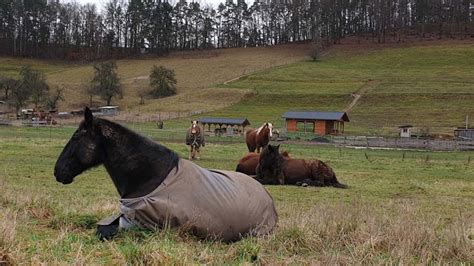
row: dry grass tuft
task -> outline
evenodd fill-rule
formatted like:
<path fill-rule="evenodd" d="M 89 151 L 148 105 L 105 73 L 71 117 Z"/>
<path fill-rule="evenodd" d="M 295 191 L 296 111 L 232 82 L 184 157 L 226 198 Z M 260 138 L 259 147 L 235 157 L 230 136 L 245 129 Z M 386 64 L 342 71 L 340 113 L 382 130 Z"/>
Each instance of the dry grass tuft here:
<path fill-rule="evenodd" d="M 5 265 L 14 264 L 14 256 L 11 254 L 15 251 L 16 239 L 17 217 L 17 212 L 12 212 L 7 210 L 6 212 L 1 211 L 0 216 L 0 265 Z"/>

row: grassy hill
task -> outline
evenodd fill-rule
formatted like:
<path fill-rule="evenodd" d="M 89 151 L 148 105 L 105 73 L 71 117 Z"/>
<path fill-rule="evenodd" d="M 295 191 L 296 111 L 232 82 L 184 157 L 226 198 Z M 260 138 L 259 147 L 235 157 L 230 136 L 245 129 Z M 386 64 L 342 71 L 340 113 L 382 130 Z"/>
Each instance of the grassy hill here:
<path fill-rule="evenodd" d="M 298 44 L 274 47 L 174 53 L 167 57 L 136 60 L 118 60 L 118 69 L 124 88 L 124 98 L 113 101 L 138 121 L 138 112 L 142 117 L 160 112 L 209 112 L 209 116 L 248 117 L 254 127 L 266 121 L 271 121 L 281 128 L 284 124 L 281 115 L 288 110 L 342 111 L 354 100 L 353 93 L 360 94 L 360 99 L 349 111 L 351 122 L 345 127 L 347 134 L 378 135 L 396 134 L 398 125 L 411 124 L 421 130 L 437 133 L 452 133 L 453 127 L 462 126 L 466 115 L 474 116 L 474 43 L 470 41 L 432 41 L 404 44 L 390 44 L 356 43 L 348 38 L 342 44 L 331 47 L 322 59 L 316 62 L 309 61 L 307 55 L 309 44 Z M 15 75 L 22 64 L 30 64 L 46 73 L 49 83 L 66 87 L 66 102 L 61 104 L 60 109 L 80 108 L 89 102 L 85 89 L 92 76 L 92 64 L 68 64 L 60 62 L 3 58 L 0 62 L 0 74 Z M 146 101 L 145 105 L 138 105 L 137 89 L 147 85 L 150 68 L 156 63 L 176 70 L 178 82 L 178 95 L 163 99 Z M 170 122 L 173 127 L 185 128 L 188 119 Z"/>
<path fill-rule="evenodd" d="M 278 225 L 270 236 L 259 238 L 248 238 L 229 244 L 199 239 L 175 229 L 167 229 L 154 232 L 143 230 L 123 231 L 112 241 L 100 242 L 95 235 L 95 222 L 118 211 L 117 192 L 105 169 L 99 166 L 76 177 L 73 184 L 64 187 L 53 178 L 54 162 L 76 128 L 72 127 L 0 127 L 0 263 L 17 264 L 248 264 L 459 264 L 474 261 L 473 241 L 474 237 L 474 181 L 473 152 L 444 152 L 352 149 L 304 143 L 283 143 L 281 149 L 288 150 L 293 158 L 318 158 L 330 164 L 341 182 L 350 186 L 345 190 L 326 187 L 265 186 L 273 197 L 279 216 Z M 288 110 L 341 110 L 351 104 L 353 92 L 362 95 L 349 113 L 351 121 L 346 128 L 353 134 L 388 132 L 401 123 L 429 126 L 442 132 L 463 122 L 465 113 L 474 118 L 474 45 L 467 42 L 431 42 L 403 47 L 387 45 L 363 46 L 346 43 L 332 47 L 321 61 L 315 62 L 305 61 L 306 46 L 223 50 L 216 56 L 211 53 L 191 53 L 175 54 L 167 58 L 118 61 L 119 69 L 125 85 L 126 97 L 118 103 L 131 113 L 141 110 L 145 112 L 206 109 L 209 116 L 249 117 L 254 126 L 269 119 L 282 126 L 281 114 Z M 31 64 L 45 72 L 52 84 L 67 83 L 68 100 L 62 108 L 78 107 L 85 101 L 83 93 L 78 90 L 91 74 L 91 65 L 0 58 L 0 72 L 13 76 L 23 63 Z M 148 101 L 145 106 L 139 106 L 134 90 L 147 74 L 151 65 L 164 63 L 175 68 L 180 82 L 178 95 L 167 99 Z M 248 151 L 241 139 L 209 139 L 198 164 L 204 167 L 231 170 L 235 169 L 238 159 Z M 188 147 L 183 143 L 184 129 L 190 123 L 187 118 L 165 121 L 165 130 L 156 130 L 154 123 L 129 123 L 133 129 L 152 136 L 184 158 L 188 156 Z M 235 81 L 221 84 L 250 71 L 255 73 Z"/>
<path fill-rule="evenodd" d="M 351 120 L 346 129 L 349 133 L 356 134 L 393 133 L 398 125 L 409 124 L 435 132 L 444 132 L 451 133 L 453 127 L 462 126 L 466 115 L 474 118 L 474 42 L 440 42 L 431 44 L 418 45 L 407 47 L 385 47 L 381 49 L 362 49 L 357 52 L 350 52 L 350 47 L 357 49 L 355 45 L 340 45 L 331 50 L 329 55 L 317 62 L 304 61 L 253 74 L 225 86 L 231 88 L 255 89 L 255 96 L 223 110 L 214 113 L 215 115 L 230 116 L 238 115 L 247 117 L 252 121 L 262 122 L 266 120 L 277 121 L 282 125 L 281 114 L 288 110 L 301 110 L 342 111 L 352 100 L 351 93 L 358 93 L 362 95 L 359 101 L 349 112 Z"/>
<path fill-rule="evenodd" d="M 149 58 L 117 61 L 118 70 L 124 89 L 124 99 L 113 99 L 113 104 L 120 105 L 122 110 L 147 112 L 152 113 L 159 111 L 205 111 L 214 110 L 228 106 L 239 101 L 250 92 L 243 90 L 223 90 L 212 88 L 216 84 L 222 83 L 242 75 L 279 65 L 292 63 L 306 58 L 308 47 L 307 43 L 274 47 L 267 47 L 247 49 L 226 49 L 210 51 L 176 52 L 161 58 Z M 59 85 L 66 88 L 65 96 L 66 102 L 60 104 L 60 109 L 82 108 L 89 100 L 86 91 L 87 86 L 93 75 L 92 63 L 78 64 L 50 61 L 24 59 L 0 58 L 0 75 L 16 76 L 21 66 L 27 64 L 45 73 L 48 81 L 52 85 Z M 164 99 L 154 100 L 146 100 L 145 105 L 139 105 L 139 99 L 137 92 L 140 87 L 148 86 L 148 76 L 153 65 L 161 65 L 175 70 L 178 83 L 178 95 Z M 98 98 L 94 100 L 98 104 L 104 104 Z"/>

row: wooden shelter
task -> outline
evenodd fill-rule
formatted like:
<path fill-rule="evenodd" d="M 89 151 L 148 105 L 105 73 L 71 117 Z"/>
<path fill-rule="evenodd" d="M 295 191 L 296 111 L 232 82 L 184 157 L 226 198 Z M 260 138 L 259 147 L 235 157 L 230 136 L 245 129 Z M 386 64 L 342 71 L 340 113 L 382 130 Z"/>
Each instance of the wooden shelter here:
<path fill-rule="evenodd" d="M 288 132 L 304 131 L 305 132 L 312 132 L 319 135 L 338 134 L 344 133 L 344 122 L 349 122 L 348 115 L 344 112 L 318 112 L 296 111 L 290 111 L 285 113 L 282 117 L 286 119 L 286 127 Z M 303 129 L 300 125 L 303 124 Z"/>
<path fill-rule="evenodd" d="M 232 135 L 241 134 L 245 131 L 246 126 L 250 125 L 250 122 L 245 118 L 202 118 L 198 121 L 203 125 L 204 130 L 211 131 L 212 126 L 215 134 L 218 135 L 225 133 L 228 135 Z"/>
<path fill-rule="evenodd" d="M 399 126 L 400 132 L 400 137 L 409 138 L 410 138 L 412 134 L 411 131 L 411 129 L 414 127 L 411 125 L 401 125 L 403 126 Z"/>
<path fill-rule="evenodd" d="M 474 128 L 459 128 L 454 130 L 454 136 L 457 138 L 455 139 L 466 140 L 474 140 Z"/>
<path fill-rule="evenodd" d="M 98 107 L 99 113 L 98 113 L 99 115 L 108 116 L 116 115 L 118 112 L 118 106 L 101 106 L 103 107 Z"/>

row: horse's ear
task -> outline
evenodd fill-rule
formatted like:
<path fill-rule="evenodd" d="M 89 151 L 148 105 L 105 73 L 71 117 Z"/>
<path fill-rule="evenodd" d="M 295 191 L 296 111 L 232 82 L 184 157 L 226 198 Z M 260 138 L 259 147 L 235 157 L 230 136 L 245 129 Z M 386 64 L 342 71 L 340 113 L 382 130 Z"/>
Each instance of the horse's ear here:
<path fill-rule="evenodd" d="M 280 145 L 276 145 L 275 148 L 277 149 L 275 149 L 278 153 Z"/>
<path fill-rule="evenodd" d="M 85 125 L 87 126 L 91 126 L 93 122 L 93 115 L 91 111 L 88 107 L 85 107 L 84 114 Z"/>

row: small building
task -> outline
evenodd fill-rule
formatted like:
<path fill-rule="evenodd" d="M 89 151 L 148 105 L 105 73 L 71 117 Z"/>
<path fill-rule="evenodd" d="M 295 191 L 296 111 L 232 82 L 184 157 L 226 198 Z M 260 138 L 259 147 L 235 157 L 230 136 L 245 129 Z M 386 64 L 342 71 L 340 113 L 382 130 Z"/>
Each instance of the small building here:
<path fill-rule="evenodd" d="M 456 139 L 467 140 L 474 140 L 474 128 L 459 128 L 454 130 L 454 135 Z"/>
<path fill-rule="evenodd" d="M 400 131 L 400 137 L 405 138 L 410 138 L 412 136 L 412 132 L 411 131 L 413 127 L 412 125 L 403 125 L 398 127 Z"/>
<path fill-rule="evenodd" d="M 110 116 L 115 115 L 118 113 L 118 106 L 101 106 L 103 107 L 98 107 L 98 113 L 96 115 Z"/>
<path fill-rule="evenodd" d="M 219 135 L 223 134 L 232 135 L 242 134 L 245 130 L 246 126 L 250 125 L 250 122 L 245 118 L 202 118 L 198 121 L 203 125 L 204 130 L 212 132 L 211 128 L 213 128 L 215 135 Z"/>
<path fill-rule="evenodd" d="M 344 123 L 349 121 L 347 113 L 343 112 L 324 112 L 302 111 L 291 111 L 284 113 L 282 117 L 286 120 L 286 127 L 288 132 L 304 131 L 305 132 L 312 132 L 319 135 L 338 134 L 344 133 Z M 302 124 L 303 128 L 300 128 Z"/>

